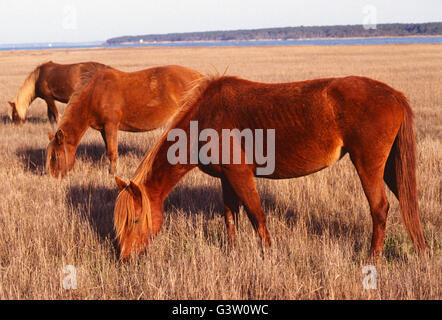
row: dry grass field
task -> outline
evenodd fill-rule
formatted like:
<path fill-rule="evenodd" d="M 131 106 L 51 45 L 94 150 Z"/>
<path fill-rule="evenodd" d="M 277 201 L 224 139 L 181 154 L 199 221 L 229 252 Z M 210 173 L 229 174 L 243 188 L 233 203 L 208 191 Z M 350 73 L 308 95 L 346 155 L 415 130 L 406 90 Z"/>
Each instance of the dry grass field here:
<path fill-rule="evenodd" d="M 386 45 L 382 46 L 310 46 L 288 47 L 100 49 L 0 52 L 0 287 L 0 299 L 441 299 L 442 279 L 441 184 L 442 162 L 442 45 Z M 66 63 L 94 60 L 128 71 L 168 64 L 180 64 L 204 72 L 223 71 L 228 67 L 227 74 L 265 82 L 284 82 L 334 76 L 363 75 L 382 81 L 405 93 L 416 115 L 419 199 L 425 235 L 430 249 L 430 258 L 418 259 L 401 221 L 398 204 L 392 193 L 388 193 L 391 205 L 385 242 L 385 257 L 377 266 L 377 289 L 366 290 L 363 286 L 363 267 L 371 262 L 367 258 L 371 236 L 371 221 L 368 205 L 355 170 L 347 156 L 330 168 L 303 178 L 280 181 L 258 180 L 258 186 L 274 246 L 262 257 L 258 239 L 245 215 L 241 213 L 237 247 L 228 251 L 219 181 L 194 170 L 174 189 L 166 201 L 163 227 L 145 255 L 122 264 L 116 255 L 112 222 L 113 208 L 118 191 L 113 176 L 108 174 L 108 163 L 100 133 L 89 128 L 78 149 L 76 168 L 65 180 L 55 180 L 44 173 L 44 160 L 50 127 L 46 114 L 46 106 L 42 100 L 36 100 L 29 109 L 28 122 L 20 127 L 13 126 L 7 118 L 8 104 L 28 73 L 38 64 L 49 60 Z M 120 133 L 118 176 L 128 180 L 134 173 L 140 160 L 162 131 L 146 133 Z M 64 290 L 62 283 L 67 274 L 62 271 L 67 264 L 77 269 L 77 290 Z M 63 111 L 65 105 L 58 103 L 59 111 Z"/>

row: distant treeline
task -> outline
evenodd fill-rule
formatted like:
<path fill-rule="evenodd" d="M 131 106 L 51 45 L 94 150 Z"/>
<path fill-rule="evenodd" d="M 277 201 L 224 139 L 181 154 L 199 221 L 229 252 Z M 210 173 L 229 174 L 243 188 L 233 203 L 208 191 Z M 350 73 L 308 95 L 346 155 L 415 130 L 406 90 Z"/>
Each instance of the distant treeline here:
<path fill-rule="evenodd" d="M 105 43 L 111 45 L 126 43 L 149 42 L 206 41 L 233 41 L 256 40 L 275 40 L 279 39 L 283 40 L 296 39 L 323 38 L 373 37 L 419 36 L 442 35 L 442 22 L 436 22 L 434 23 L 404 24 L 397 23 L 391 24 L 378 24 L 375 28 L 367 29 L 362 25 L 322 26 L 307 26 L 276 28 L 258 29 L 250 30 L 216 31 L 181 33 L 159 34 L 131 36 L 124 36 L 108 39 Z"/>

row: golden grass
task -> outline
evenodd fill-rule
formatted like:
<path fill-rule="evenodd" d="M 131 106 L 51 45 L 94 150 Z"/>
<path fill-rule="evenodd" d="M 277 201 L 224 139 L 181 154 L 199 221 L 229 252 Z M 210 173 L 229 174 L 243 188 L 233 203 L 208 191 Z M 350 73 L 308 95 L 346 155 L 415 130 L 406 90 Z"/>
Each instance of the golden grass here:
<path fill-rule="evenodd" d="M 65 50 L 0 52 L 0 149 L 0 299 L 440 299 L 442 286 L 441 263 L 441 190 L 442 156 L 441 89 L 442 45 L 386 45 L 378 46 L 207 48 L 160 48 Z M 64 63 L 94 60 L 128 71 L 166 64 L 181 64 L 203 72 L 221 71 L 258 81 L 282 82 L 334 76 L 363 75 L 383 81 L 406 94 L 416 114 L 419 196 L 425 235 L 430 248 L 431 258 L 421 260 L 415 255 L 400 218 L 397 200 L 389 193 L 391 206 L 385 243 L 385 258 L 378 266 L 377 290 L 365 290 L 362 285 L 371 235 L 371 221 L 366 200 L 354 169 L 347 156 L 333 167 L 304 178 L 281 181 L 257 180 L 274 246 L 262 259 L 257 238 L 245 214 L 241 214 L 236 249 L 227 250 L 219 182 L 195 170 L 184 179 L 166 200 L 163 228 L 146 255 L 124 264 L 117 260 L 113 241 L 112 216 L 117 190 L 113 177 L 107 174 L 107 159 L 99 132 L 88 130 L 77 152 L 76 170 L 61 182 L 43 173 L 49 126 L 44 101 L 38 100 L 33 103 L 28 114 L 29 120 L 23 127 L 15 127 L 7 121 L 8 101 L 13 98 L 28 73 L 37 65 L 48 60 Z M 126 179 L 132 177 L 143 155 L 162 132 L 158 130 L 150 133 L 120 133 L 120 151 L 118 175 Z M 62 285 L 64 265 L 74 265 L 77 270 L 77 290 L 65 290 Z M 65 105 L 58 104 L 61 112 Z"/>

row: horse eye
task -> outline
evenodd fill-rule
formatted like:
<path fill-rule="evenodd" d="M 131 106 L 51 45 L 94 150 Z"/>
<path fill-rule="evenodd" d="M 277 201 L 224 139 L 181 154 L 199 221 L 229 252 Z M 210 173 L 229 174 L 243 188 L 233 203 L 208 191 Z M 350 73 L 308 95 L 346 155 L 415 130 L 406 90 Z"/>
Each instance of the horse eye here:
<path fill-rule="evenodd" d="M 137 218 L 133 220 L 133 223 L 136 224 L 139 222 L 139 218 Z"/>

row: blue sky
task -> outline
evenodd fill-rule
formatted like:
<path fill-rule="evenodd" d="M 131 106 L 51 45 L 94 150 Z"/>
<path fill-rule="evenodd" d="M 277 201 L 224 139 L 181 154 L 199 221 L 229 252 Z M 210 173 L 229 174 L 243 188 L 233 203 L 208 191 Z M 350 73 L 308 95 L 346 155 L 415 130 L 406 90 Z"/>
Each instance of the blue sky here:
<path fill-rule="evenodd" d="M 158 1 L 120 0 L 0 0 L 0 43 L 62 42 L 102 41 L 115 36 L 161 33 L 262 28 L 272 27 L 350 24 L 363 24 L 368 15 L 375 15 L 376 23 L 392 23 L 396 22 L 407 23 L 442 21 L 442 0 L 296 0 L 162 0 Z"/>

